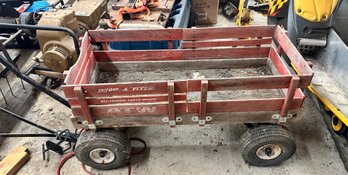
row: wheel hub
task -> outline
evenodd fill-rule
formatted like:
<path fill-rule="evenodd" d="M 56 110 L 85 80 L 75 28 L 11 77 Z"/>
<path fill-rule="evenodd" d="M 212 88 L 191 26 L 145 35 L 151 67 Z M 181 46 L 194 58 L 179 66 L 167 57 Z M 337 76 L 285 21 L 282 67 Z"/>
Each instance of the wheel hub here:
<path fill-rule="evenodd" d="M 332 117 L 331 124 L 334 131 L 337 132 L 341 130 L 342 130 L 343 126 L 343 124 L 341 120 L 339 120 L 339 118 L 337 116 L 333 115 Z"/>
<path fill-rule="evenodd" d="M 95 162 L 97 163 L 104 164 L 110 163 L 115 160 L 116 156 L 113 152 L 107 149 L 101 148 L 95 148 L 97 149 L 93 149 L 89 154 L 90 159 Z"/>
<path fill-rule="evenodd" d="M 274 159 L 281 155 L 282 151 L 282 150 L 281 146 L 280 146 L 276 144 L 268 144 L 263 146 L 258 149 L 257 148 L 256 154 L 259 158 L 265 160 L 269 160 Z"/>

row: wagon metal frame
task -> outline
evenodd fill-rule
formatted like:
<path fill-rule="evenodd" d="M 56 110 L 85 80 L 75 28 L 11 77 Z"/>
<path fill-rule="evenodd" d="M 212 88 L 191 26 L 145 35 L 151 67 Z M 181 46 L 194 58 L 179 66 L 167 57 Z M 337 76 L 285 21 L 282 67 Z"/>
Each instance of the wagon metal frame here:
<path fill-rule="evenodd" d="M 125 127 L 157 125 L 168 125 L 172 127 L 179 125 L 196 124 L 200 125 L 231 122 L 254 123 L 276 123 L 283 122 L 292 117 L 292 112 L 301 108 L 304 100 L 304 95 L 301 89 L 305 88 L 310 84 L 313 74 L 310 67 L 293 45 L 282 28 L 274 26 L 255 26 L 251 27 L 178 29 L 159 29 L 135 30 L 95 30 L 87 32 L 81 41 L 81 53 L 77 62 L 66 74 L 65 84 L 62 88 L 73 112 L 72 121 L 76 128 L 87 128 L 91 129 L 102 128 Z M 270 69 L 273 75 L 245 77 L 196 79 L 161 81 L 93 84 L 97 66 L 106 69 L 117 67 L 120 71 L 129 69 L 132 65 L 136 65 L 136 69 L 142 70 L 153 69 L 163 66 L 171 65 L 177 67 L 193 64 L 198 67 L 251 67 L 265 63 Z M 282 89 L 285 97 L 279 98 L 249 99 L 235 99 L 229 100 L 207 101 L 207 93 L 211 91 L 254 90 L 259 89 Z M 133 41 L 155 41 L 168 41 L 168 49 L 156 50 L 92 50 L 92 44 L 110 42 Z M 186 97 L 188 92 L 200 92 L 200 100 L 187 102 Z M 287 59 L 299 70 L 299 76 L 289 67 L 281 55 L 286 55 Z M 172 49 L 173 42 L 181 42 L 181 49 Z"/>

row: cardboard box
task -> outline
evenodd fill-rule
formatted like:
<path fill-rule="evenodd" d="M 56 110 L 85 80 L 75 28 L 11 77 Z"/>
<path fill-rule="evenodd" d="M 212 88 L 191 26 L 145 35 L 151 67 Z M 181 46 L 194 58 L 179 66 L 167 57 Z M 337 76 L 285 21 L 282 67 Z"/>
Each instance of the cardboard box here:
<path fill-rule="evenodd" d="M 213 24 L 217 23 L 218 8 L 219 0 L 192 0 L 193 7 L 193 11 L 196 15 L 196 23 L 200 25 L 201 24 Z"/>

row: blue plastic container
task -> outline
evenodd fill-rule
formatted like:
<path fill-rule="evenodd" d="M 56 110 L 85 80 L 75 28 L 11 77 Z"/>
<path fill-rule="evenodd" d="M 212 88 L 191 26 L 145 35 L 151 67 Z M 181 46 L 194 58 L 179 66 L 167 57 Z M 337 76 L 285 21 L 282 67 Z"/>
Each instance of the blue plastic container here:
<path fill-rule="evenodd" d="M 174 5 L 169 17 L 166 27 L 177 28 L 187 28 L 189 21 L 192 3 L 191 0 L 177 0 Z M 134 42 L 113 42 L 109 43 L 109 48 L 115 50 L 147 50 L 164 49 L 168 49 L 168 41 L 136 41 Z M 172 43 L 173 48 L 179 48 L 181 43 L 179 42 L 181 41 L 173 41 L 173 45 Z"/>

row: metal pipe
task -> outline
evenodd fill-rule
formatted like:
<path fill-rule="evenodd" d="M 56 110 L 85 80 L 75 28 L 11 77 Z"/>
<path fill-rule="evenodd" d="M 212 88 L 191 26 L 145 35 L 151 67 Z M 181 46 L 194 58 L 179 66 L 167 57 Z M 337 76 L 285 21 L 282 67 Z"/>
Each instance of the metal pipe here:
<path fill-rule="evenodd" d="M 41 70 L 34 70 L 34 72 L 33 70 L 34 74 L 41 75 L 51 78 L 56 78 L 62 80 L 64 80 L 64 77 L 62 73 L 58 72 L 51 71 Z"/>
<path fill-rule="evenodd" d="M 34 64 L 24 73 L 27 75 L 31 74 L 32 72 L 37 70 L 48 71 L 52 71 L 52 70 L 46 67 L 41 66 L 38 64 Z"/>
<path fill-rule="evenodd" d="M 10 28 L 27 29 L 41 30 L 58 31 L 62 31 L 67 33 L 73 38 L 75 50 L 76 50 L 77 56 L 79 56 L 80 52 L 79 46 L 79 42 L 78 38 L 75 33 L 71 30 L 67 28 L 62 27 L 44 26 L 31 25 L 21 24 L 12 24 L 0 23 L 0 28 Z"/>
<path fill-rule="evenodd" d="M 56 137 L 56 135 L 55 134 L 51 134 L 47 133 L 48 134 L 38 133 L 28 133 L 30 134 L 22 133 L 0 133 L 0 137 Z"/>
<path fill-rule="evenodd" d="M 57 133 L 56 132 L 50 129 L 35 123 L 29 120 L 28 120 L 21 116 L 8 110 L 4 108 L 0 107 L 0 111 L 2 111 L 6 113 L 12 117 L 13 117 L 24 122 L 36 127 L 49 133 L 53 134 Z"/>
<path fill-rule="evenodd" d="M 4 41 L 3 44 L 5 46 L 11 42 L 13 40 L 19 36 L 23 31 L 24 30 L 19 29 L 21 30 L 19 30 L 15 33 L 9 37 L 9 38 Z"/>
<path fill-rule="evenodd" d="M 0 43 L 0 51 L 4 52 L 3 53 L 3 54 L 8 61 L 12 64 L 17 67 L 17 66 L 12 59 L 9 54 L 6 50 L 5 45 L 4 47 L 3 43 Z"/>

